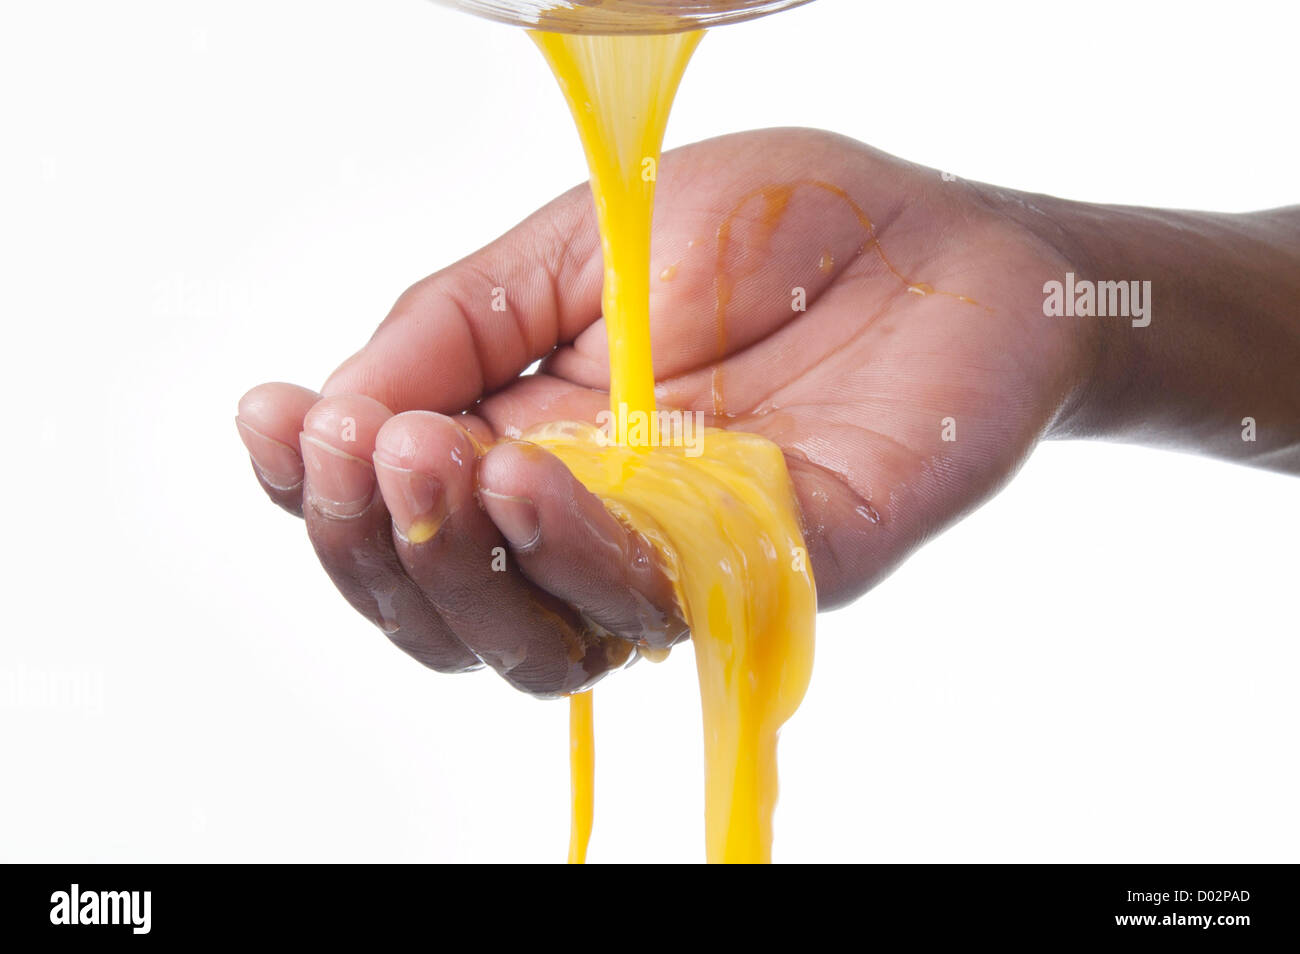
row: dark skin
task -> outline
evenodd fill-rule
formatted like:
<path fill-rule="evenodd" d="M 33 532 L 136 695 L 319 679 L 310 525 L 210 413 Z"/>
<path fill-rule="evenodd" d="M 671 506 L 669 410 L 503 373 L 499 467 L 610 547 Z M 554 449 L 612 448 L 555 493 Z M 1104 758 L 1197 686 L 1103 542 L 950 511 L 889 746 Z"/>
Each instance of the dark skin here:
<path fill-rule="evenodd" d="M 980 505 L 1007 482 L 1040 439 L 1088 436 L 1160 444 L 1300 474 L 1300 208 L 1231 215 L 1085 205 L 946 178 L 830 133 L 772 129 L 707 141 L 666 154 L 660 166 L 652 274 L 674 265 L 651 291 L 652 339 L 659 405 L 712 412 L 714 382 L 722 381 L 726 414 L 711 423 L 764 435 L 782 448 L 797 494 L 821 608 L 843 605 L 870 589 L 920 545 Z M 635 644 L 664 647 L 688 634 L 648 541 L 616 520 L 552 455 L 510 439 L 534 424 L 563 419 L 592 421 L 608 403 L 605 329 L 600 314 L 601 257 L 589 190 L 583 185 L 560 197 L 496 242 L 407 289 L 373 337 L 316 391 L 279 382 L 257 386 L 240 401 L 238 423 L 264 491 L 281 507 L 302 516 L 322 564 L 351 605 L 424 665 L 448 673 L 489 665 L 523 691 L 550 696 L 581 689 L 628 660 Z M 1152 324 L 1135 329 L 1125 317 L 1045 317 L 1043 285 L 1069 271 L 1083 279 L 1152 281 Z M 735 281 L 721 352 L 716 323 L 718 274 Z M 806 311 L 791 308 L 795 287 L 805 289 Z M 1255 420 L 1255 441 L 1242 440 L 1244 417 Z M 496 288 L 505 289 L 506 312 L 491 308 Z M 494 553 L 508 553 L 505 571 L 493 570 Z M 519 376 L 536 359 L 544 359 L 540 374 Z"/>

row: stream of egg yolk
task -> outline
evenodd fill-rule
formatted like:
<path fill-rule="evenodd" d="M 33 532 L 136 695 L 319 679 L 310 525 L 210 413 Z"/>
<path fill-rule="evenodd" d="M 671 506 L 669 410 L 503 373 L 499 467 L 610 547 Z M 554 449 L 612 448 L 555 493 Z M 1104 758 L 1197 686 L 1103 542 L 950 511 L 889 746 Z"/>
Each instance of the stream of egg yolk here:
<path fill-rule="evenodd" d="M 571 787 L 571 819 L 568 864 L 585 864 L 593 824 L 594 804 L 594 733 L 593 690 L 570 695 L 570 765 Z"/>
<path fill-rule="evenodd" d="M 794 492 L 780 448 L 763 437 L 709 428 L 704 433 L 698 457 L 658 433 L 649 329 L 650 236 L 657 165 L 668 114 L 682 73 L 703 32 L 660 35 L 592 36 L 533 32 L 532 36 L 548 61 L 570 106 L 587 158 L 604 254 L 603 312 L 609 339 L 611 408 L 617 422 L 643 420 L 649 429 L 626 428 L 633 437 L 621 444 L 591 424 L 547 424 L 524 435 L 557 455 L 611 512 L 652 542 L 670 578 L 690 629 L 697 662 L 704 725 L 706 853 L 709 862 L 769 862 L 771 857 L 772 820 L 777 794 L 776 749 L 778 731 L 799 705 L 811 676 L 816 595 L 800 528 Z M 594 750 L 590 692 L 571 696 L 570 741 L 573 800 L 569 861 L 584 861 L 592 823 Z"/>

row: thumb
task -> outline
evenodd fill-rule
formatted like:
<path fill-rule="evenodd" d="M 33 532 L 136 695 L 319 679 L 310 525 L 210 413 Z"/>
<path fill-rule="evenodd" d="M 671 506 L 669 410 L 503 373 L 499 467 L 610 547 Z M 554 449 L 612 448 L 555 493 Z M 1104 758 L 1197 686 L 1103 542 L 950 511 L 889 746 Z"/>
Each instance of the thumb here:
<path fill-rule="evenodd" d="M 424 279 L 403 293 L 367 344 L 331 374 L 321 390 L 323 395 L 360 394 L 372 397 L 396 413 L 416 409 L 453 414 L 509 382 L 533 362 L 549 354 L 558 343 L 571 340 L 600 316 L 602 261 L 590 192 L 585 184 L 557 198 L 497 240 L 455 264 Z"/>

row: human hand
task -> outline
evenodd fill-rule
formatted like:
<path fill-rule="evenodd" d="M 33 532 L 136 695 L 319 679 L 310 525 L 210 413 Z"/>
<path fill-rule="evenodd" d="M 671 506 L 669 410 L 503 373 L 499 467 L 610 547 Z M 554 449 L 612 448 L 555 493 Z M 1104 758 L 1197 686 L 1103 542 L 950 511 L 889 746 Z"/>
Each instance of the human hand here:
<path fill-rule="evenodd" d="M 764 435 L 782 448 L 796 490 L 821 607 L 843 604 L 866 591 L 918 546 L 994 494 L 1044 435 L 1102 431 L 1107 396 L 1138 361 L 1104 335 L 1103 319 L 1049 319 L 1043 315 L 1043 283 L 1094 264 L 1086 228 L 1072 229 L 1078 206 L 1058 202 L 1045 214 L 1026 197 L 946 177 L 825 132 L 776 130 L 725 137 L 670 152 L 661 162 L 655 223 L 651 330 L 659 406 L 724 413 L 710 423 Z M 606 333 L 600 315 L 601 258 L 590 195 L 585 185 L 554 201 L 498 241 L 407 289 L 368 344 L 330 376 L 319 394 L 287 384 L 264 384 L 244 395 L 237 420 L 263 487 L 276 503 L 305 517 L 309 535 L 326 570 L 352 605 L 416 658 L 441 671 L 462 671 L 486 662 L 519 688 L 542 695 L 576 691 L 627 660 L 635 644 L 661 649 L 686 635 L 686 627 L 649 543 L 613 518 L 554 458 L 536 446 L 501 440 L 553 419 L 593 420 L 608 405 Z M 539 374 L 519 376 L 536 359 L 544 359 Z"/>

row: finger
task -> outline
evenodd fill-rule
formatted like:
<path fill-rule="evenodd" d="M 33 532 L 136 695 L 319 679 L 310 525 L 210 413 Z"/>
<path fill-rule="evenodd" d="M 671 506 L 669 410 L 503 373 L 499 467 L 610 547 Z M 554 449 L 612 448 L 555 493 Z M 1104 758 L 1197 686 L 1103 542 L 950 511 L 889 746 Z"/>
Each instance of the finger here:
<path fill-rule="evenodd" d="M 465 259 L 412 286 L 401 297 L 365 347 L 334 372 L 321 390 L 325 394 L 355 393 L 368 395 L 396 411 L 425 408 L 452 414 L 514 378 L 531 363 L 552 351 L 558 341 L 571 339 L 600 315 L 602 260 L 589 188 L 584 185 L 558 198 L 499 239 Z"/>
<path fill-rule="evenodd" d="M 240 399 L 236 421 L 238 432 L 249 453 L 254 473 L 266 493 L 277 505 L 298 516 L 302 516 L 302 488 L 304 473 L 298 438 L 306 414 L 319 399 L 317 392 L 290 384 L 277 382 L 258 385 Z"/>
<path fill-rule="evenodd" d="M 655 649 L 665 648 L 688 636 L 688 628 L 679 611 L 672 586 L 650 541 L 615 518 L 598 497 L 589 492 L 558 458 L 534 444 L 514 442 L 494 446 L 480 465 L 480 495 L 484 508 L 508 541 L 525 575 L 541 587 L 577 607 L 586 616 L 621 637 Z"/>
<path fill-rule="evenodd" d="M 580 421 L 596 424 L 600 412 L 609 410 L 609 397 L 607 393 L 576 385 L 563 379 L 539 372 L 522 377 L 513 385 L 486 398 L 475 408 L 494 433 L 506 438 L 516 438 L 534 426 L 552 421 Z"/>
<path fill-rule="evenodd" d="M 629 660 L 632 644 L 607 634 L 556 597 L 533 585 L 520 571 L 508 552 L 507 543 L 480 507 L 475 493 L 479 447 L 454 420 L 432 412 L 407 412 L 387 421 L 376 438 L 375 462 L 380 486 L 393 516 L 396 548 L 403 566 L 461 640 L 516 688 L 542 696 L 578 691 Z"/>
<path fill-rule="evenodd" d="M 300 437 L 305 469 L 303 507 L 309 537 L 324 568 L 341 593 L 357 611 L 380 628 L 397 646 L 428 667 L 447 673 L 477 668 L 479 661 L 455 636 L 405 573 L 394 551 L 390 517 L 378 490 L 371 460 L 376 432 L 391 415 L 387 408 L 364 396 L 347 395 L 320 400 L 305 416 Z"/>

